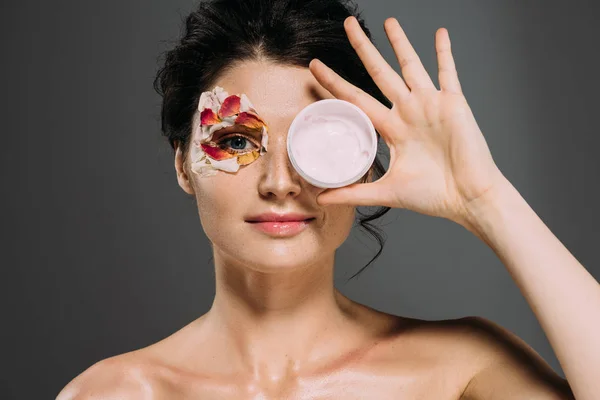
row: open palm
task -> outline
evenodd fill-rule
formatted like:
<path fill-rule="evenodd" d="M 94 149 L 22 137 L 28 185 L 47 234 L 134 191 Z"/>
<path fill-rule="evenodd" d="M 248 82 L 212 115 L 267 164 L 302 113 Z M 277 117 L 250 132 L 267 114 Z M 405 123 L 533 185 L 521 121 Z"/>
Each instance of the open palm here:
<path fill-rule="evenodd" d="M 321 85 L 336 97 L 357 105 L 368 115 L 390 150 L 390 165 L 384 176 L 375 182 L 354 184 L 346 187 L 326 190 L 317 198 L 320 204 L 342 204 L 384 206 L 407 209 L 429 215 L 448 218 L 457 222 L 463 221 L 466 207 L 493 187 L 502 183 L 504 178 L 494 162 L 484 137 L 462 92 L 451 51 L 448 33 L 444 27 L 437 30 L 435 42 L 439 69 L 440 91 L 436 88 L 397 20 L 390 17 L 385 23 L 385 30 L 399 62 L 404 79 L 387 63 L 367 37 L 355 17 L 349 17 L 344 24 L 350 42 L 376 84 L 393 105 L 390 109 L 359 88 L 351 84 L 318 60 L 312 60 L 310 70 Z"/>

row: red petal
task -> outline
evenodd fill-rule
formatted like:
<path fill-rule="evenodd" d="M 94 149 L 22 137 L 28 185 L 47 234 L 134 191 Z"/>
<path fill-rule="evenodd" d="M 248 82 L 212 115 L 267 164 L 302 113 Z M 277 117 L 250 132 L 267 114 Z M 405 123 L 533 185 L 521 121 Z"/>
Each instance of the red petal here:
<path fill-rule="evenodd" d="M 240 112 L 240 102 L 241 100 L 239 96 L 235 95 L 231 95 L 226 98 L 223 102 L 219 111 L 219 118 L 223 118 L 237 114 Z"/>
<path fill-rule="evenodd" d="M 203 143 L 201 147 L 208 156 L 213 159 L 219 161 L 231 158 L 234 156 L 226 151 L 218 147 L 211 146 Z"/>
<path fill-rule="evenodd" d="M 242 125 L 252 129 L 258 129 L 265 125 L 264 121 L 257 115 L 249 112 L 241 112 L 235 120 L 235 124 Z"/>
<path fill-rule="evenodd" d="M 209 108 L 205 109 L 201 112 L 201 125 L 213 125 L 218 123 L 221 122 L 221 121 L 217 115 L 218 114 L 215 114 L 213 110 Z"/>

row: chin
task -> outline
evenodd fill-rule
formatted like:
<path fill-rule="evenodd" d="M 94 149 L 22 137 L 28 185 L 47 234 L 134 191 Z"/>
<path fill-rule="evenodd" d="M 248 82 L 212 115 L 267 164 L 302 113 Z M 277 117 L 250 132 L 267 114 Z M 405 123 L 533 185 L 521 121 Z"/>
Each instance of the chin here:
<path fill-rule="evenodd" d="M 243 248 L 222 248 L 227 253 L 229 258 L 236 263 L 240 263 L 243 267 L 257 271 L 268 273 L 286 270 L 303 269 L 326 258 L 328 254 L 336 250 L 325 248 L 314 240 L 271 240 L 264 242 L 255 242 L 245 244 Z"/>

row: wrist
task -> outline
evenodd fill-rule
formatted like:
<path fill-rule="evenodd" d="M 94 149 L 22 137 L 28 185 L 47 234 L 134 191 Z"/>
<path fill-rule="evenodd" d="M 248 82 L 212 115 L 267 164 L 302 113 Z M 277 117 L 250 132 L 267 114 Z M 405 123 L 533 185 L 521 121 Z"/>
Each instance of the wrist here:
<path fill-rule="evenodd" d="M 523 200 L 519 193 L 509 180 L 505 178 L 503 174 L 499 173 L 498 178 L 494 184 L 483 194 L 465 205 L 464 227 L 489 244 L 487 237 L 492 225 L 504 216 L 514 207 L 516 203 Z"/>

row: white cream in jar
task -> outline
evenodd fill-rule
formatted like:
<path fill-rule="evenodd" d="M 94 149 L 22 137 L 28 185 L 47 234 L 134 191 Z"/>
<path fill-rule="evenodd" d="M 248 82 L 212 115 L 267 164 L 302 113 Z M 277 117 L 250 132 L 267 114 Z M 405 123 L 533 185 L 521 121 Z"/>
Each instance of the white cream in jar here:
<path fill-rule="evenodd" d="M 348 102 L 337 99 L 327 99 L 313 103 L 306 107 L 296 116 L 289 129 L 287 145 L 290 161 L 299 174 L 313 185 L 324 188 L 331 188 L 345 186 L 357 181 L 368 171 L 374 160 L 377 149 L 377 136 L 372 123 L 364 112 L 356 106 Z"/>

